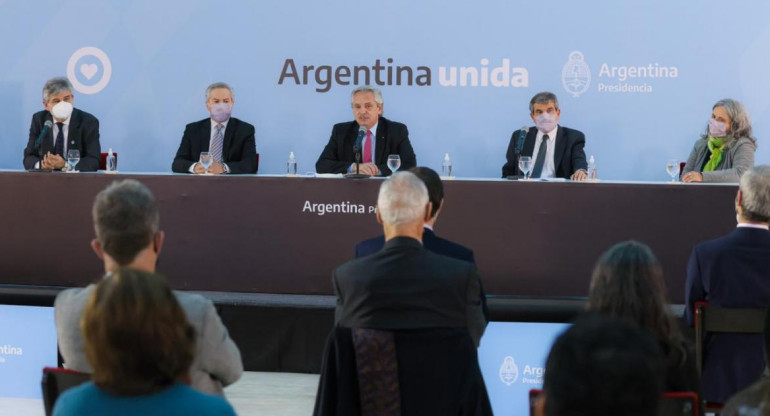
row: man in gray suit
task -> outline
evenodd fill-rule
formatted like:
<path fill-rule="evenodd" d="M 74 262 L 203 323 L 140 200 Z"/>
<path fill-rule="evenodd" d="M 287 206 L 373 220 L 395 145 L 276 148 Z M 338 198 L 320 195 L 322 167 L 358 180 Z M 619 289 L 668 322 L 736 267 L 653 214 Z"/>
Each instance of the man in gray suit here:
<path fill-rule="evenodd" d="M 153 273 L 163 244 L 164 234 L 159 228 L 159 212 L 153 195 L 145 186 L 135 180 L 124 180 L 112 184 L 97 195 L 92 211 L 96 237 L 90 244 L 98 257 L 104 262 L 105 278 L 110 278 L 111 272 L 122 265 Z M 223 395 L 223 387 L 233 383 L 239 379 L 244 369 L 238 348 L 230 338 L 211 301 L 199 295 L 175 291 L 176 296 L 197 334 L 196 356 L 190 369 L 190 379 L 193 387 L 205 393 Z M 66 368 L 84 372 L 92 372 L 86 358 L 83 339 L 79 323 L 87 302 L 97 285 L 92 284 L 84 288 L 69 289 L 60 293 L 55 299 L 55 316 L 59 348 Z"/>
<path fill-rule="evenodd" d="M 468 262 L 436 254 L 423 248 L 423 224 L 431 219 L 432 208 L 426 187 L 422 180 L 410 172 L 396 172 L 379 187 L 377 219 L 383 226 L 386 243 L 382 250 L 372 255 L 354 260 L 339 267 L 333 272 L 333 285 L 337 300 L 335 323 L 341 327 L 387 329 L 465 328 L 477 347 L 487 323 L 483 313 L 480 278 L 474 265 Z"/>

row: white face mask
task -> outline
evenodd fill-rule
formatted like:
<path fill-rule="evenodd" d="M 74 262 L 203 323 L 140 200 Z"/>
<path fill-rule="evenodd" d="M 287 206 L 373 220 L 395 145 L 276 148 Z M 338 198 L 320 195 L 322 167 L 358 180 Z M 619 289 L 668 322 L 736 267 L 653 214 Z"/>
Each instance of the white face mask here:
<path fill-rule="evenodd" d="M 70 117 L 74 107 L 71 103 L 64 101 L 58 103 L 52 107 L 51 112 L 54 118 L 58 120 L 65 120 Z"/>

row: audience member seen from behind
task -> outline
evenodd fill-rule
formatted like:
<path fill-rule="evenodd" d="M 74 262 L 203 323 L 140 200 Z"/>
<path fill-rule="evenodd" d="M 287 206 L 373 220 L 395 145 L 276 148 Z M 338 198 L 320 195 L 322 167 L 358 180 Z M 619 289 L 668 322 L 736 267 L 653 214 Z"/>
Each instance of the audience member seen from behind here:
<path fill-rule="evenodd" d="M 160 218 L 158 205 L 151 191 L 135 179 L 115 182 L 99 193 L 95 199 L 92 212 L 96 237 L 91 243 L 93 250 L 103 263 L 106 277 L 123 265 L 154 274 L 164 240 L 164 233 L 159 227 Z M 197 350 L 190 372 L 191 385 L 204 393 L 223 395 L 223 387 L 233 383 L 240 378 L 243 368 L 240 353 L 221 320 L 212 302 L 200 295 L 175 290 L 175 296 L 197 333 Z M 92 284 L 84 288 L 72 288 L 60 292 L 55 299 L 55 318 L 59 348 L 65 367 L 82 372 L 92 372 L 86 357 L 83 337 L 79 325 L 85 307 L 96 285 Z"/>
<path fill-rule="evenodd" d="M 663 361 L 658 344 L 649 333 L 626 321 L 612 317 L 591 313 L 580 317 L 555 341 L 547 360 L 542 393 L 536 403 L 535 414 L 539 416 L 576 416 L 599 415 L 656 416 L 662 395 Z"/>
<path fill-rule="evenodd" d="M 653 334 L 658 341 L 666 363 L 666 374 L 664 386 L 666 391 L 689 391 L 700 394 L 700 383 L 693 348 L 683 337 L 676 321 L 668 312 L 668 301 L 661 266 L 649 247 L 639 242 L 629 241 L 615 245 L 601 256 L 594 270 L 589 291 L 588 310 L 624 319 Z"/>
<path fill-rule="evenodd" d="M 761 379 L 747 388 L 738 393 L 729 400 L 722 411 L 720 412 L 720 416 L 742 416 L 765 415 L 770 414 L 770 380 L 766 366 L 765 373 Z M 770 363 L 770 308 L 765 316 L 764 335 L 764 351 L 765 363 Z"/>
<path fill-rule="evenodd" d="M 234 409 L 222 398 L 201 393 L 186 385 L 189 380 L 188 371 L 195 354 L 195 330 L 188 322 L 184 312 L 162 277 L 133 269 L 121 268 L 99 283 L 89 300 L 81 322 L 87 358 L 93 370 L 92 381 L 66 391 L 57 401 L 54 411 L 55 416 L 82 415 L 156 415 L 160 416 L 217 415 L 235 415 Z"/>
<path fill-rule="evenodd" d="M 744 172 L 754 166 L 754 155 L 757 147 L 756 140 L 752 134 L 752 129 L 748 113 L 740 102 L 730 99 L 723 99 L 714 104 L 707 128 L 701 138 L 696 141 L 683 170 L 682 177 L 682 182 L 730 182 L 737 183 Z"/>
<path fill-rule="evenodd" d="M 725 236 L 701 243 L 694 247 L 688 263 L 685 290 L 685 321 L 692 326 L 694 303 L 698 301 L 706 301 L 712 306 L 730 308 L 767 308 L 770 304 L 770 210 L 770 166 L 762 165 L 748 170 L 741 178 L 739 188 L 735 198 L 736 228 Z M 712 402 L 723 403 L 733 395 L 756 381 L 760 376 L 765 366 L 761 337 L 757 334 L 712 333 L 705 336 L 701 379 L 705 399 Z"/>

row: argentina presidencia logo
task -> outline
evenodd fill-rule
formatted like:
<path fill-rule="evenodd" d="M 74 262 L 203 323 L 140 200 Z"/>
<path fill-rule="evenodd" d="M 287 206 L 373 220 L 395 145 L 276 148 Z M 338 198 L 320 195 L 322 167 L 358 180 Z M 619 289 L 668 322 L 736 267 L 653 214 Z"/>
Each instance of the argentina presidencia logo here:
<path fill-rule="evenodd" d="M 570 54 L 567 62 L 562 69 L 562 85 L 566 91 L 576 98 L 587 91 L 591 82 L 591 76 L 590 69 L 586 62 L 582 53 L 578 51 L 573 51 Z"/>
<path fill-rule="evenodd" d="M 502 382 L 508 386 L 509 386 L 517 381 L 519 374 L 518 368 L 513 357 L 511 356 L 506 356 L 504 359 L 499 371 L 499 376 Z"/>

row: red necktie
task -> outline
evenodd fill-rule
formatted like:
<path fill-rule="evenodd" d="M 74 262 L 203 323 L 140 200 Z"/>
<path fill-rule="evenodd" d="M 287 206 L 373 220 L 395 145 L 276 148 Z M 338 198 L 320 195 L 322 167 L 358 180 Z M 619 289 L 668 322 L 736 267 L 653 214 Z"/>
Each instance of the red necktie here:
<path fill-rule="evenodd" d="M 363 163 L 370 163 L 372 162 L 372 158 L 371 135 L 371 131 L 367 129 L 366 134 L 366 135 L 363 154 Z"/>

